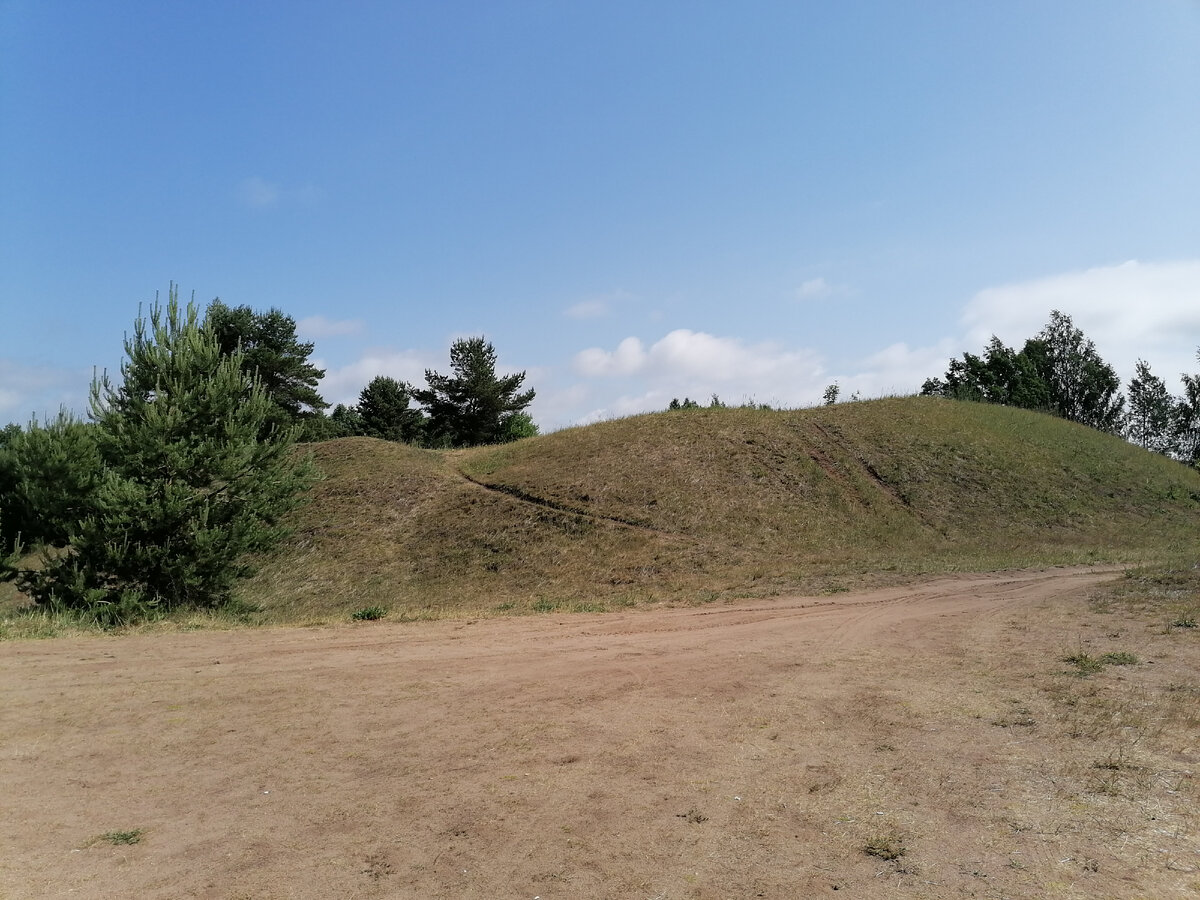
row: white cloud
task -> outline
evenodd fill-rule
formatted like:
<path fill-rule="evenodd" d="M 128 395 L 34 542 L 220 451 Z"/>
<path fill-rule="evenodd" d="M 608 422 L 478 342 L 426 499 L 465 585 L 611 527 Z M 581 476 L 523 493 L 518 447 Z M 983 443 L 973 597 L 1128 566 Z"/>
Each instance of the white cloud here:
<path fill-rule="evenodd" d="M 625 338 L 613 349 L 592 348 L 579 352 L 574 359 L 575 372 L 586 379 L 621 380 L 618 390 L 625 388 L 615 399 L 594 407 L 581 418 L 582 422 L 662 408 L 675 396 L 705 401 L 714 393 L 728 402 L 756 401 L 788 405 L 806 404 L 819 394 L 823 367 L 820 357 L 807 349 L 790 349 L 773 342 L 750 344 L 736 338 L 719 336 L 678 328 L 647 347 L 638 336 Z"/>
<path fill-rule="evenodd" d="M 796 377 L 806 378 L 821 371 L 820 361 L 813 352 L 806 350 L 788 350 L 773 342 L 748 344 L 738 338 L 722 337 L 678 328 L 647 348 L 638 337 L 625 338 L 612 352 L 593 347 L 576 355 L 576 370 L 587 377 L 645 375 L 655 379 L 676 382 L 692 379 L 702 379 L 716 383 L 761 383 L 767 381 L 779 382 Z"/>
<path fill-rule="evenodd" d="M 598 348 L 589 348 L 577 354 L 575 360 L 575 368 L 581 374 L 590 377 L 637 374 L 643 367 L 648 357 L 640 338 L 630 337 L 620 342 L 616 350 L 611 352 Z"/>
<path fill-rule="evenodd" d="M 386 376 L 417 385 L 424 385 L 424 373 L 427 368 L 436 368 L 436 362 L 430 354 L 412 350 L 406 351 L 375 350 L 369 352 L 354 362 L 335 368 L 328 367 L 320 360 L 313 361 L 316 366 L 327 371 L 318 389 L 331 406 L 339 404 L 354 405 L 363 389 L 375 376 Z"/>
<path fill-rule="evenodd" d="M 773 343 L 750 344 L 739 338 L 678 329 L 649 344 L 632 335 L 611 348 L 589 348 L 575 355 L 574 370 L 590 388 L 585 395 L 590 405 L 576 407 L 575 421 L 586 422 L 663 408 L 672 397 L 689 396 L 703 402 L 714 392 L 730 403 L 751 399 L 779 406 L 802 406 L 819 402 L 824 385 L 837 381 L 845 398 L 856 392 L 865 398 L 916 392 L 927 377 L 942 375 L 949 360 L 965 351 L 980 352 L 993 333 L 1017 348 L 1041 329 L 1053 308 L 1068 313 L 1127 384 L 1137 359 L 1144 357 L 1172 391 L 1178 391 L 1178 373 L 1200 371 L 1200 259 L 1159 263 L 1130 262 L 979 290 L 963 307 L 961 330 L 916 347 L 898 342 L 831 368 L 816 351 Z M 813 298 L 838 287 L 816 278 L 797 292 Z"/>
<path fill-rule="evenodd" d="M 969 301 L 961 319 L 967 331 L 962 350 L 979 351 L 994 333 L 1010 346 L 1018 346 L 1041 330 L 1054 308 L 1071 316 L 1075 324 L 1095 343 L 1099 353 L 1127 381 L 1138 357 L 1144 358 L 1172 390 L 1179 372 L 1196 372 L 1196 351 L 1200 341 L 1200 260 L 1150 263 L 1132 261 L 981 290 Z"/>
<path fill-rule="evenodd" d="M 365 327 L 363 321 L 358 319 L 338 320 L 332 320 L 320 315 L 302 318 L 297 324 L 297 329 L 300 335 L 306 338 L 313 339 L 355 335 L 363 333 Z"/>

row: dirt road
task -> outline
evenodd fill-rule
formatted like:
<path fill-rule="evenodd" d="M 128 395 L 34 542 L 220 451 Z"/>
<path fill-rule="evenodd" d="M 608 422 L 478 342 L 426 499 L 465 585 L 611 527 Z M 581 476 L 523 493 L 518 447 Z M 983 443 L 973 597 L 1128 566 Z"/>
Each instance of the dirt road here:
<path fill-rule="evenodd" d="M 995 727 L 1020 683 L 1009 680 L 1014 644 L 1036 654 L 1042 628 L 1114 572 L 1062 569 L 956 578 L 885 591 L 727 606 L 424 624 L 370 623 L 334 628 L 256 630 L 0 643 L 0 897 L 420 898 L 1039 897 L 1166 896 L 1193 883 L 1168 870 L 1089 842 L 1083 820 L 1049 782 L 1055 749 L 1038 741 L 1037 725 Z"/>

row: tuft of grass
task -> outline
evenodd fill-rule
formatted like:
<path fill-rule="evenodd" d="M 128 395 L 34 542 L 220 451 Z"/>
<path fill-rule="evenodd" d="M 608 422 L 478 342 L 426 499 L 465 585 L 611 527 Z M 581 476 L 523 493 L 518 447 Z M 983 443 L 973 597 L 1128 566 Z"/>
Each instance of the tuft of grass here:
<path fill-rule="evenodd" d="M 370 621 L 379 620 L 383 618 L 388 614 L 388 610 L 384 606 L 374 605 L 354 611 L 351 615 L 352 620 L 357 621 Z"/>
<path fill-rule="evenodd" d="M 1139 661 L 1135 653 L 1124 651 L 1105 652 L 1100 658 L 1101 663 L 1107 665 L 1117 665 L 1121 666 L 1132 665 L 1136 665 Z"/>
<path fill-rule="evenodd" d="M 135 829 L 123 831 L 118 830 L 106 832 L 97 836 L 89 843 L 107 843 L 114 846 L 125 845 L 134 845 L 140 843 L 145 833 L 144 829 Z"/>
<path fill-rule="evenodd" d="M 863 845 L 862 851 L 867 855 L 887 861 L 895 861 L 906 855 L 907 849 L 899 836 L 893 833 L 883 835 L 877 835 Z"/>
<path fill-rule="evenodd" d="M 1196 612 L 1188 611 L 1179 614 L 1174 620 L 1170 622 L 1170 627 L 1188 629 L 1196 628 L 1198 626 Z"/>
<path fill-rule="evenodd" d="M 1063 656 L 1062 661 L 1075 666 L 1077 675 L 1084 677 L 1100 672 L 1103 668 L 1103 663 L 1100 658 L 1095 657 L 1083 651 Z"/>

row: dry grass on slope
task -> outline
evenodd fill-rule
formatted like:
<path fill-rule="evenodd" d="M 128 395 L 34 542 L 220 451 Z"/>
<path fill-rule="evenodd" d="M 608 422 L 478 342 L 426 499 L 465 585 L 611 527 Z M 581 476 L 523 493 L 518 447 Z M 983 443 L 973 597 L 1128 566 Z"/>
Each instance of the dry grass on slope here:
<path fill-rule="evenodd" d="M 320 621 L 366 607 L 387 607 L 394 616 L 437 617 L 514 611 L 597 610 L 659 602 L 697 602 L 799 591 L 826 591 L 941 572 L 1100 561 L 1139 562 L 1187 552 L 1200 520 L 1200 474 L 1103 434 L 1050 417 L 999 407 L 910 398 L 796 411 L 716 409 L 646 415 L 563 431 L 505 446 L 437 453 L 364 439 L 347 439 L 316 446 L 317 462 L 328 474 L 301 515 L 296 543 L 247 588 L 245 599 L 265 606 L 269 621 Z"/>

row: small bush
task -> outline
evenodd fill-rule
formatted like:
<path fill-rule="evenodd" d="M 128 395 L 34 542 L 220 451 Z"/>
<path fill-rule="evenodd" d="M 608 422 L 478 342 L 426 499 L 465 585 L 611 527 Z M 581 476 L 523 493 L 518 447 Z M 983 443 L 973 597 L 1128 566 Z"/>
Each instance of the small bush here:
<path fill-rule="evenodd" d="M 1103 669 L 1103 662 L 1098 658 L 1092 656 L 1085 652 L 1081 651 L 1063 657 L 1063 661 L 1076 667 L 1076 674 L 1082 677 L 1097 673 Z"/>
<path fill-rule="evenodd" d="M 878 836 L 867 842 L 862 849 L 865 854 L 887 861 L 893 861 L 902 857 L 908 852 L 898 835 L 890 834 L 882 836 Z"/>
<path fill-rule="evenodd" d="M 1111 665 L 1136 665 L 1138 662 L 1138 658 L 1135 654 L 1124 651 L 1104 653 L 1100 659 L 1101 663 Z"/>
<path fill-rule="evenodd" d="M 382 619 L 387 615 L 388 611 L 385 607 L 375 605 L 354 611 L 350 617 L 355 621 L 372 621 Z"/>
<path fill-rule="evenodd" d="M 125 831 L 112 831 L 99 835 L 93 842 L 104 842 L 114 846 L 123 845 L 132 845 L 140 843 L 144 832 L 141 828 Z"/>
<path fill-rule="evenodd" d="M 1194 612 L 1186 612 L 1181 614 L 1171 622 L 1171 627 L 1191 629 L 1197 627 L 1197 618 Z"/>

